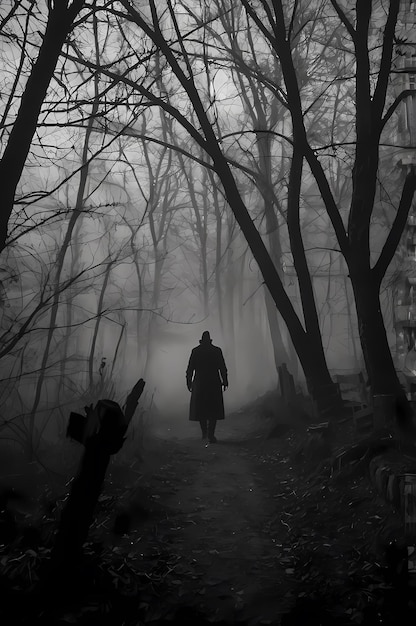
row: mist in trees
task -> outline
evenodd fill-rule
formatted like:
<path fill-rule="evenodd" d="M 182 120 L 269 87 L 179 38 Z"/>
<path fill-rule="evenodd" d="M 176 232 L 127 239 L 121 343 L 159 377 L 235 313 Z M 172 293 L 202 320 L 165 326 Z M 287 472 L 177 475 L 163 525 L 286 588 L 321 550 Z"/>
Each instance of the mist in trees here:
<path fill-rule="evenodd" d="M 392 69 L 405 48 L 399 46 L 400 2 L 244 2 L 128 2 L 28 2 L 3 2 L 0 11 L 0 53 L 2 60 L 1 159 L 1 339 L 0 352 L 2 433 L 32 453 L 45 439 L 64 435 L 68 411 L 104 396 L 121 401 L 140 375 L 146 379 L 146 401 L 153 410 L 170 411 L 174 420 L 187 420 L 186 362 L 205 328 L 224 352 L 229 369 L 228 410 L 235 408 L 277 386 L 277 367 L 286 362 L 300 388 L 311 394 L 323 414 L 333 407 L 333 375 L 364 370 L 374 393 L 402 393 L 393 360 L 392 291 L 396 250 L 412 201 L 415 184 L 414 166 L 400 169 L 395 162 L 408 147 L 398 144 L 396 130 L 404 98 Z"/>

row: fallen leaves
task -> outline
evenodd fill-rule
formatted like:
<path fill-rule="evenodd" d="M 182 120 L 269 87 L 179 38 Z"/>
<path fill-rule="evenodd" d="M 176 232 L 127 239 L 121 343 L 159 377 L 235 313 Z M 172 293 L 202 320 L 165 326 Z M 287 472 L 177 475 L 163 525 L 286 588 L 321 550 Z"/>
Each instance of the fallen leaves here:
<path fill-rule="evenodd" d="M 163 450 L 158 471 L 145 476 L 136 471 L 130 474 L 141 486 L 130 488 L 115 479 L 115 468 L 99 501 L 97 516 L 92 529 L 97 537 L 104 537 L 120 501 L 146 501 L 146 508 L 135 513 L 141 530 L 125 523 L 117 547 L 106 542 L 98 556 L 92 541 L 85 546 L 87 555 L 96 562 L 116 598 L 132 597 L 140 623 L 150 624 L 166 618 L 185 601 L 208 605 L 229 602 L 233 611 L 251 605 L 250 587 L 268 585 L 272 580 L 274 597 L 290 606 L 299 598 L 309 598 L 319 591 L 335 615 L 345 616 L 346 610 L 352 624 L 361 623 L 364 608 L 390 589 L 384 582 L 380 566 L 373 557 L 370 544 L 376 530 L 384 522 L 385 514 L 382 503 L 375 502 L 366 477 L 348 475 L 347 454 L 343 455 L 343 478 L 329 472 L 310 477 L 292 462 L 291 452 L 296 446 L 295 434 L 287 438 L 273 441 L 274 449 L 262 448 L 258 441 L 254 451 L 246 451 L 239 445 L 226 450 L 233 464 L 220 478 L 229 483 L 228 491 L 211 482 L 221 473 L 205 461 L 198 464 L 198 457 L 186 454 L 178 441 Z M 29 548 L 24 551 L 0 552 L 0 563 L 3 571 L 17 585 L 23 586 L 36 580 L 36 572 L 49 555 L 48 551 Z M 65 612 L 61 619 L 68 623 L 79 623 L 79 615 L 106 615 L 109 611 L 108 593 L 97 602 L 88 600 L 80 613 Z M 196 494 L 189 476 L 199 470 L 205 477 Z M 271 623 L 267 616 L 258 617 L 258 623 Z M 257 509 L 245 504 L 255 497 Z M 171 508 L 167 506 L 170 496 L 177 493 Z M 220 462 L 222 452 L 219 446 L 215 463 Z"/>

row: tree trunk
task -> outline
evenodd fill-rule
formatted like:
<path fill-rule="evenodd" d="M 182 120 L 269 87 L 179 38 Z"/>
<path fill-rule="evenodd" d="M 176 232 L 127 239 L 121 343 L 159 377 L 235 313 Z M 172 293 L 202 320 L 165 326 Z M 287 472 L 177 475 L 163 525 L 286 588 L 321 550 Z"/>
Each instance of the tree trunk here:
<path fill-rule="evenodd" d="M 212 172 L 209 170 L 208 174 L 210 179 L 212 189 L 216 226 L 215 275 L 215 289 L 217 300 L 219 320 L 221 332 L 224 334 L 224 315 L 223 292 L 222 281 L 221 279 L 223 271 L 222 258 L 222 217 L 219 206 L 218 195 L 218 190 Z"/>
<path fill-rule="evenodd" d="M 141 326 L 143 314 L 143 288 L 142 273 L 139 261 L 139 250 L 135 242 L 135 237 L 139 229 L 134 229 L 128 222 L 127 225 L 131 231 L 130 245 L 133 263 L 136 271 L 137 280 L 138 296 L 136 310 L 136 336 L 137 358 L 137 366 L 140 367 L 142 358 L 141 333 Z"/>
<path fill-rule="evenodd" d="M 273 262 L 244 202 L 222 146 L 214 130 L 215 124 L 207 112 L 206 104 L 202 102 L 195 79 L 181 65 L 170 44 L 164 37 L 160 25 L 155 5 L 153 3 L 152 25 L 145 21 L 142 15 L 125 0 L 120 0 L 123 6 L 136 24 L 150 37 L 163 54 L 187 94 L 197 118 L 197 124 L 194 125 L 169 103 L 163 105 L 160 98 L 153 98 L 158 106 L 163 106 L 168 113 L 176 118 L 212 159 L 213 167 L 221 182 L 229 205 L 241 230 L 244 235 L 262 274 L 265 283 L 288 328 L 289 333 L 298 355 L 311 391 L 319 402 L 319 407 L 332 406 L 333 402 L 328 393 L 320 390 L 333 386 L 324 355 L 320 333 L 315 332 L 314 323 L 305 319 L 306 330 L 302 325 L 287 294 Z M 244 1 L 244 5 L 252 14 L 255 10 Z M 302 294 L 302 303 L 305 308 L 309 306 Z M 285 51 L 290 56 L 290 41 Z M 302 107 L 299 108 L 300 119 L 303 119 Z M 282 24 L 284 29 L 284 16 L 282 16 Z M 181 51 L 186 54 L 185 47 Z M 147 90 L 145 96 L 150 97 Z"/>
<path fill-rule="evenodd" d="M 346 276 L 344 274 L 343 281 L 344 287 L 344 291 L 346 295 L 346 307 L 348 323 L 348 327 L 351 339 L 351 344 L 354 357 L 354 361 L 355 367 L 359 371 L 362 367 L 362 363 L 357 352 L 356 339 L 354 335 L 355 326 L 354 325 L 352 307 L 349 296 L 350 292 L 350 286 Z M 361 352 L 360 355 L 361 358 Z"/>
<path fill-rule="evenodd" d="M 274 361 L 276 368 L 276 377 L 277 375 L 278 367 L 283 363 L 289 363 L 289 357 L 283 343 L 279 326 L 276 306 L 267 287 L 264 288 L 264 296 L 268 323 L 273 351 Z"/>
<path fill-rule="evenodd" d="M 146 360 L 144 368 L 144 374 L 147 378 L 152 369 L 154 341 L 156 337 L 157 325 L 157 319 L 154 311 L 160 307 L 160 297 L 162 285 L 162 278 L 164 265 L 166 258 L 165 250 L 159 250 L 158 245 L 154 245 L 154 254 L 155 258 L 151 306 L 152 310 L 148 312 L 149 317 L 147 331 L 148 332 L 146 346 Z"/>
<path fill-rule="evenodd" d="M 228 218 L 228 236 L 229 240 L 227 248 L 227 255 L 225 283 L 224 305 L 225 309 L 225 343 L 227 350 L 227 364 L 230 381 L 236 380 L 237 376 L 236 355 L 235 326 L 234 306 L 235 286 L 235 271 L 233 253 L 233 249 L 231 244 L 232 234 L 232 229 L 231 220 Z"/>
<path fill-rule="evenodd" d="M 197 225 L 202 228 L 199 236 L 201 248 L 201 256 L 200 260 L 201 264 L 201 271 L 202 293 L 204 316 L 207 318 L 210 312 L 209 301 L 209 289 L 208 266 L 208 251 L 207 247 L 208 235 L 207 229 L 208 221 L 208 205 L 209 199 L 205 193 L 202 198 L 203 208 L 202 219 L 197 220 Z M 203 171 L 203 179 L 202 183 L 204 187 L 207 187 L 207 176 L 205 168 Z M 197 212 L 197 207 L 195 207 L 195 212 Z"/>
<path fill-rule="evenodd" d="M 265 283 L 286 324 L 306 378 L 308 389 L 315 401 L 319 411 L 324 413 L 328 410 L 332 410 L 337 401 L 334 391 L 334 384 L 328 370 L 322 344 L 319 326 L 311 323 L 305 331 L 282 284 L 281 280 L 263 241 L 248 212 L 241 198 L 233 176 L 223 156 L 219 154 L 215 162 L 215 167 L 224 187 L 227 199 L 257 263 L 262 274 Z M 303 298 L 303 303 L 307 310 L 311 306 Z"/>
<path fill-rule="evenodd" d="M 88 372 L 89 388 L 92 389 L 94 384 L 94 362 L 95 350 L 101 319 L 105 294 L 108 284 L 112 267 L 114 264 L 114 260 L 108 263 L 105 271 L 104 278 L 99 297 L 97 308 L 97 317 L 95 323 L 92 340 L 88 362 Z"/>
<path fill-rule="evenodd" d="M 83 0 L 74 0 L 68 9 L 67 2 L 62 1 L 51 3 L 46 30 L 43 36 L 39 53 L 26 84 L 21 100 L 20 107 L 0 163 L 0 187 L 2 191 L 2 196 L 0 215 L 0 252 L 5 248 L 8 231 L 8 222 L 13 208 L 15 194 L 31 144 L 40 112 L 64 42 L 72 26 L 74 20 L 84 4 Z"/>
<path fill-rule="evenodd" d="M 178 157 L 187 182 L 191 204 L 195 215 L 195 219 L 196 233 L 195 240 L 197 240 L 200 247 L 199 258 L 200 268 L 200 289 L 202 297 L 202 301 L 204 317 L 207 318 L 209 314 L 209 300 L 208 277 L 207 240 L 207 225 L 208 199 L 205 194 L 202 199 L 202 212 L 200 209 L 194 182 L 196 178 L 192 168 L 188 175 L 183 157 L 179 153 Z M 202 187 L 207 188 L 207 175 L 205 169 L 202 174 Z"/>
<path fill-rule="evenodd" d="M 360 339 L 369 380 L 373 394 L 391 394 L 402 397 L 404 393 L 399 381 L 395 368 L 389 345 L 380 303 L 378 282 L 371 280 L 371 269 L 367 276 L 362 273 L 358 276 L 352 277 L 352 282 L 358 319 Z"/>
<path fill-rule="evenodd" d="M 88 176 L 89 143 L 92 130 L 93 121 L 98 109 L 98 100 L 96 97 L 92 104 L 91 117 L 86 132 L 83 148 L 82 157 L 82 164 L 80 170 L 80 180 L 77 192 L 75 207 L 71 214 L 63 242 L 56 259 L 56 269 L 54 278 L 55 282 L 55 289 L 51 311 L 48 331 L 45 349 L 42 358 L 39 376 L 36 387 L 35 396 L 29 417 L 28 438 L 26 454 L 31 461 L 33 454 L 33 439 L 35 423 L 35 417 L 41 398 L 47 365 L 57 320 L 60 299 L 61 287 L 60 283 L 66 255 L 71 242 L 73 232 L 79 218 L 82 214 L 84 199 Z M 1 248 L 1 223 L 0 225 L 0 250 Z M 98 90 L 96 77 L 95 86 Z"/>
<path fill-rule="evenodd" d="M 256 132 L 259 163 L 260 179 L 258 184 L 259 190 L 262 194 L 270 255 L 278 272 L 280 277 L 282 276 L 281 267 L 281 249 L 279 233 L 279 225 L 274 204 L 273 196 L 272 192 L 273 186 L 271 166 L 271 134 L 267 132 L 260 132 Z M 270 292 L 265 288 L 265 302 L 272 344 L 277 376 L 279 366 L 283 363 L 289 364 L 290 359 L 282 339 L 282 334 L 279 322 L 278 311 L 271 297 Z"/>
<path fill-rule="evenodd" d="M 72 303 L 71 288 L 69 288 L 67 295 L 65 319 L 65 333 L 62 340 L 62 352 L 60 366 L 59 380 L 56 392 L 56 406 L 59 410 L 62 418 L 58 425 L 58 437 L 62 438 L 65 428 L 65 420 L 62 413 L 61 404 L 66 404 L 66 387 L 65 382 L 67 378 L 66 366 L 68 357 L 69 346 L 72 330 Z"/>

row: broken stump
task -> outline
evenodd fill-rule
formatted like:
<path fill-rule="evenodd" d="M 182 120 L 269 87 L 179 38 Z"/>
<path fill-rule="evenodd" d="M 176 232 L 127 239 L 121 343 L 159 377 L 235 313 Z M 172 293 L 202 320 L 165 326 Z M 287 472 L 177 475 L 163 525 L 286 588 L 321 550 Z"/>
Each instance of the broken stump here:
<path fill-rule="evenodd" d="M 71 413 L 66 436 L 72 437 L 85 446 L 78 473 L 73 479 L 69 496 L 63 509 L 52 553 L 52 565 L 70 570 L 72 565 L 76 565 L 82 555 L 82 547 L 87 538 L 96 505 L 101 492 L 110 457 L 121 449 L 125 439 L 124 435 L 132 418 L 145 384 L 141 378 L 127 397 L 124 413 L 117 403 L 110 400 L 99 400 L 95 407 L 86 407 L 86 416 Z"/>

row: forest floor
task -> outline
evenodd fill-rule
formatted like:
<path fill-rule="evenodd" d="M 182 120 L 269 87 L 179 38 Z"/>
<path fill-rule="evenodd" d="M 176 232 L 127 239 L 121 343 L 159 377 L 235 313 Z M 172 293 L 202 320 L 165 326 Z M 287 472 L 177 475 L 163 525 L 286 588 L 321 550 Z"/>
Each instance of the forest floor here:
<path fill-rule="evenodd" d="M 41 569 L 50 552 L 50 537 L 59 508 L 37 520 L 42 532 L 30 542 L 30 534 L 17 536 L 9 546 L 0 546 L 1 582 L 0 612 L 13 618 L 1 624 L 56 624 L 109 625 L 172 624 L 193 625 L 213 623 L 228 624 L 298 626 L 364 624 L 397 624 L 416 623 L 416 606 L 412 602 L 413 589 L 389 565 L 386 549 L 389 539 L 400 532 L 401 520 L 373 491 L 365 468 L 355 466 L 335 474 L 299 458 L 298 449 L 307 427 L 300 419 L 292 429 L 275 427 L 280 418 L 267 415 L 255 404 L 229 416 L 217 425 L 218 444 L 208 444 L 200 439 L 199 424 L 159 418 L 145 439 L 143 460 L 127 452 L 111 463 L 89 539 L 85 547 L 86 560 L 77 585 L 54 601 L 43 588 L 41 604 L 38 589 Z M 277 436 L 267 437 L 273 427 Z"/>

